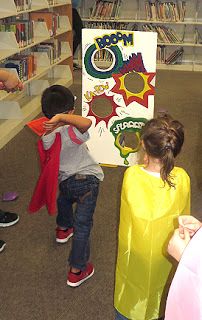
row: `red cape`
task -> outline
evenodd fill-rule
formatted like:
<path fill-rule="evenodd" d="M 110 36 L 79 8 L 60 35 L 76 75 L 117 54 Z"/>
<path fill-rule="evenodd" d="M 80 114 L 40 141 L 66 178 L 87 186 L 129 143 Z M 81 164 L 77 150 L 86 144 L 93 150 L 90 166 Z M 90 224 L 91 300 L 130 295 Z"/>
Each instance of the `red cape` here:
<path fill-rule="evenodd" d="M 27 123 L 27 126 L 38 135 L 41 136 L 45 133 L 45 131 L 43 127 L 44 122 L 48 121 L 49 119 L 45 117 L 41 117 L 41 118 L 34 120 L 31 121 Z"/>
<path fill-rule="evenodd" d="M 38 180 L 31 200 L 28 209 L 30 213 L 34 213 L 40 209 L 44 206 L 46 206 L 49 214 L 52 215 L 56 214 L 57 211 L 56 206 L 56 200 L 58 184 L 58 178 L 60 158 L 61 144 L 61 137 L 60 133 L 56 133 L 56 137 L 54 142 L 51 147 L 47 150 L 44 149 L 42 140 L 38 140 L 38 150 L 40 159 L 41 171 L 40 175 Z"/>

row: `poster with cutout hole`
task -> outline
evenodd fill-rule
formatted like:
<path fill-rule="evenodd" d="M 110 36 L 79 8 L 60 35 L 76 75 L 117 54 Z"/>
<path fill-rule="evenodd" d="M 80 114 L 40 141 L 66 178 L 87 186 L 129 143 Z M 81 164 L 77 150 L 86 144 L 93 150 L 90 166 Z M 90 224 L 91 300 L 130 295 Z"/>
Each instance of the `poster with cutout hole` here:
<path fill-rule="evenodd" d="M 87 144 L 92 155 L 98 162 L 104 164 L 129 166 L 138 163 L 138 151 L 140 148 L 140 131 L 147 121 L 153 117 L 154 107 L 154 96 L 156 69 L 157 34 L 153 32 L 147 32 L 123 30 L 89 29 L 83 29 L 82 40 L 82 64 L 83 69 L 82 78 L 82 116 L 92 119 L 92 125 L 89 131 L 90 135 L 90 139 Z"/>

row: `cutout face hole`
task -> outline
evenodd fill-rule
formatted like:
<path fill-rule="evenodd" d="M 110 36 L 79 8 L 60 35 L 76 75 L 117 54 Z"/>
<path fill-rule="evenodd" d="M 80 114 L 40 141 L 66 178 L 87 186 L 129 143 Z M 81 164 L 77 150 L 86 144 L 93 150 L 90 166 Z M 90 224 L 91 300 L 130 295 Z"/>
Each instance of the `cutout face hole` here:
<path fill-rule="evenodd" d="M 128 131 L 124 132 L 120 137 L 119 142 L 120 143 L 122 147 L 128 147 L 134 149 L 136 149 L 139 143 L 139 140 L 137 136 L 134 132 L 129 132 Z"/>
<path fill-rule="evenodd" d="M 143 78 L 137 73 L 135 72 L 131 72 L 127 74 L 124 79 L 124 84 L 127 90 L 132 93 L 136 94 L 142 92 L 142 91 L 144 88 L 144 82 Z"/>
<path fill-rule="evenodd" d="M 104 118 L 110 115 L 111 115 L 112 111 L 112 107 L 110 102 L 107 98 L 101 97 L 96 99 L 95 99 L 92 104 L 92 111 L 99 117 Z"/>
<path fill-rule="evenodd" d="M 94 63 L 97 68 L 102 70 L 106 70 L 110 68 L 113 64 L 113 56 L 109 50 L 106 49 L 96 50 L 94 57 Z M 101 64 L 100 61 L 104 61 L 106 63 Z"/>

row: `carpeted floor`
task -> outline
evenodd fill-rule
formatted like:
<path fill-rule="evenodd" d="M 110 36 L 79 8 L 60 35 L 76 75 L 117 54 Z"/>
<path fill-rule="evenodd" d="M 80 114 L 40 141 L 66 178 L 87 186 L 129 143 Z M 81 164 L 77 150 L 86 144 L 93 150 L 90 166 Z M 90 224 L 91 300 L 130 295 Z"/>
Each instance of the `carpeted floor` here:
<path fill-rule="evenodd" d="M 21 221 L 15 226 L 0 230 L 0 238 L 8 242 L 5 251 L 0 254 L 0 320 L 114 320 L 113 300 L 114 275 L 117 241 L 117 232 L 119 212 L 119 203 L 122 177 L 125 170 L 123 167 L 113 168 L 104 167 L 105 177 L 101 187 L 94 219 L 94 226 L 91 238 L 92 253 L 91 258 L 95 266 L 95 275 L 87 282 L 80 287 L 73 289 L 66 286 L 67 258 L 70 248 L 70 243 L 58 246 L 55 242 L 55 217 L 49 217 L 45 209 L 34 215 L 29 215 L 26 211 L 38 174 L 38 165 L 35 145 L 38 138 L 26 127 L 0 151 L 0 188 L 2 192 L 13 190 L 19 191 L 19 198 L 14 202 L 0 204 L 2 209 L 19 213 Z M 202 132 L 202 118 L 201 114 L 202 96 L 201 85 L 202 73 L 172 72 L 158 71 L 156 85 L 155 110 L 166 109 L 183 123 L 186 129 L 186 138 L 182 153 L 176 163 L 182 166 L 190 173 L 192 185 L 192 211 L 194 215 L 202 219 L 201 193 L 202 189 L 202 172 L 199 167 L 202 156 L 201 136 Z M 77 97 L 78 114 L 80 113 L 81 97 L 81 72 L 77 70 L 74 74 L 74 84 L 71 89 Z"/>

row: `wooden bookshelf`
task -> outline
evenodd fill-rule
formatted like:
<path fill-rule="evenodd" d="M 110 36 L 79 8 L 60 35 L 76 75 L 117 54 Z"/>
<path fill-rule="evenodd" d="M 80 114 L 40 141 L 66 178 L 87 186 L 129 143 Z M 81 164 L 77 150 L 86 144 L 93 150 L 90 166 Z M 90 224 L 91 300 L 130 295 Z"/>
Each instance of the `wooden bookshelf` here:
<path fill-rule="evenodd" d="M 188 0 L 182 1 L 178 0 L 170 1 L 156 1 L 126 0 L 119 1 L 121 7 L 112 12 L 110 17 L 108 13 L 105 17 L 106 9 L 101 10 L 98 8 L 99 0 L 97 3 L 97 11 L 95 7 L 95 0 L 84 0 L 81 10 L 82 17 L 85 27 L 90 28 L 100 28 L 119 29 L 145 31 L 144 29 L 148 28 L 152 31 L 157 32 L 158 36 L 158 53 L 162 46 L 162 52 L 161 56 L 164 56 L 164 60 L 159 59 L 157 54 L 157 69 L 192 71 L 202 71 L 202 0 Z M 177 50 L 183 47 L 183 53 L 170 64 L 165 63 L 168 58 Z M 177 36 L 178 40 L 172 39 L 174 33 Z M 166 36 L 162 38 L 162 30 L 164 30 Z M 118 1 L 113 0 L 115 8 Z M 169 35 L 172 40 L 166 40 Z"/>
<path fill-rule="evenodd" d="M 21 111 L 21 117 L 17 119 L 0 119 L 0 149 L 13 138 L 24 126 L 27 122 L 31 120 L 41 112 L 40 101 L 42 91 L 47 87 L 54 84 L 61 84 L 69 87 L 73 82 L 73 78 L 72 74 L 73 68 L 72 45 L 72 15 L 71 0 L 54 0 L 50 5 L 48 0 L 32 0 L 30 8 L 25 8 L 20 10 L 16 6 L 16 1 L 12 0 L 0 0 L 1 13 L 0 14 L 0 19 L 4 19 L 10 17 L 24 17 L 29 17 L 30 12 L 52 12 L 57 14 L 58 24 L 59 26 L 56 31 L 54 36 L 51 37 L 45 21 L 38 21 L 34 23 L 34 28 L 33 33 L 34 37 L 32 42 L 20 48 L 16 38 L 15 32 L 0 32 L 0 43 L 1 41 L 0 58 L 1 68 L 3 63 L 19 54 L 23 54 L 28 52 L 34 55 L 36 66 L 35 74 L 26 80 L 23 81 L 25 89 L 21 92 L 12 93 L 0 92 L 0 109 L 9 102 L 10 105 L 17 103 Z M 36 52 L 37 45 L 42 45 L 54 40 L 52 39 L 58 39 L 57 41 L 60 45 L 60 54 L 54 58 L 54 61 L 51 60 L 47 52 Z M 5 20 L 0 20 L 1 24 Z"/>

